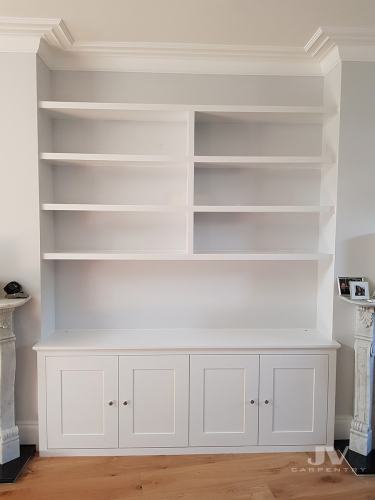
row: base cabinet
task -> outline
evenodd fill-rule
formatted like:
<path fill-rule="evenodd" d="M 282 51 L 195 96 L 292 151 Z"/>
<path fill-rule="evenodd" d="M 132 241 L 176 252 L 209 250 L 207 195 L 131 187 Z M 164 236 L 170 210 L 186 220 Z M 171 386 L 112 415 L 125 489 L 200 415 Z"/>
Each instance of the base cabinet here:
<path fill-rule="evenodd" d="M 189 357 L 184 355 L 168 356 L 119 356 L 119 447 L 183 447 L 188 445 L 188 406 L 189 384 Z"/>
<path fill-rule="evenodd" d="M 265 355 L 260 357 L 259 413 L 260 422 L 259 431 L 259 445 L 300 445 L 325 444 L 327 437 L 327 398 L 328 376 L 328 355 Z"/>
<path fill-rule="evenodd" d="M 113 448 L 118 447 L 118 409 L 117 405 L 118 393 L 118 356 L 98 356 L 54 357 L 46 357 L 47 442 L 48 448 Z"/>
<path fill-rule="evenodd" d="M 191 446 L 235 446 L 256 445 L 258 440 L 258 407 L 259 367 L 259 355 L 197 355 L 191 356 L 190 367 L 190 437 L 189 442 Z"/>
<path fill-rule="evenodd" d="M 227 447 L 234 451 L 243 449 L 256 451 L 256 447 L 310 446 L 332 444 L 332 431 L 327 430 L 333 414 L 332 405 L 333 388 L 329 389 L 330 371 L 334 367 L 335 351 L 330 354 L 232 354 L 86 355 L 63 356 L 47 354 L 38 358 L 43 367 L 40 371 L 44 379 L 39 391 L 46 395 L 39 407 L 47 417 L 40 425 L 40 434 L 43 440 L 39 451 L 55 450 L 84 452 L 97 449 L 119 450 L 139 450 L 138 455 L 144 449 L 151 454 L 153 449 L 168 450 L 178 449 L 181 454 L 186 449 L 208 452 Z"/>

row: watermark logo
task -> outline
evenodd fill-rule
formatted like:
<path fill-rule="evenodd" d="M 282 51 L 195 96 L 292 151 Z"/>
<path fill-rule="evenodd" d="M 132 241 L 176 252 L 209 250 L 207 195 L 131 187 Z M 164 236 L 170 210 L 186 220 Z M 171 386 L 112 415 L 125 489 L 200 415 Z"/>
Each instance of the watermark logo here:
<path fill-rule="evenodd" d="M 356 472 L 358 471 L 348 465 L 345 458 L 349 450 L 349 446 L 346 446 L 343 452 L 335 450 L 333 447 L 321 446 L 316 446 L 314 457 L 309 457 L 307 460 L 307 465 L 304 467 L 291 467 L 292 472 L 328 473 L 339 472 L 347 472 L 352 470 Z"/>

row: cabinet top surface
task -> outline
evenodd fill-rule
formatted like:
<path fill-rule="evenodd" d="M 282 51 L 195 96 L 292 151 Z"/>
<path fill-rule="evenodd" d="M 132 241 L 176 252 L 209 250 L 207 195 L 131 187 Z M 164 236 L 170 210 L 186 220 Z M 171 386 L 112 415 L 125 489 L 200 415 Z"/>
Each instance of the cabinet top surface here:
<path fill-rule="evenodd" d="M 71 350 L 148 350 L 152 351 L 169 350 L 182 350 L 189 351 L 209 349 L 327 349 L 336 349 L 340 347 L 337 342 L 324 337 L 311 330 L 266 330 L 262 331 L 240 330 L 197 330 L 178 329 L 174 330 L 136 330 L 122 331 L 58 331 L 48 338 L 36 344 L 33 349 L 40 351 Z"/>

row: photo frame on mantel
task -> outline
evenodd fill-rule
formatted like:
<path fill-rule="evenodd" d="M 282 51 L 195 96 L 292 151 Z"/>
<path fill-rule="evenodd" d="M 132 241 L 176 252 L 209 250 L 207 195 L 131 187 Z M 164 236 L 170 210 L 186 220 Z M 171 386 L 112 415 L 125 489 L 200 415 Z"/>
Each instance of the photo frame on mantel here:
<path fill-rule="evenodd" d="M 360 282 L 358 281 L 351 281 L 350 284 L 350 298 L 353 300 L 368 300 L 369 298 L 369 283 L 365 281 Z"/>
<path fill-rule="evenodd" d="M 349 297 L 351 296 L 350 289 L 350 282 L 361 282 L 365 281 L 365 277 L 337 277 L 338 291 L 339 295 L 342 296 L 350 298 Z"/>

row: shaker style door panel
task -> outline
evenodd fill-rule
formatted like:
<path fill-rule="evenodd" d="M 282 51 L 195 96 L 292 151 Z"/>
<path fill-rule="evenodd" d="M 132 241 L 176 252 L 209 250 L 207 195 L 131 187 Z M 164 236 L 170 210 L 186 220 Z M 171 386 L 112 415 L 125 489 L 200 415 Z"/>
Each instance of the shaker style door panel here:
<path fill-rule="evenodd" d="M 237 446 L 256 445 L 258 434 L 258 407 L 259 355 L 192 355 L 190 362 L 190 431 L 189 442 L 191 446 Z"/>
<path fill-rule="evenodd" d="M 119 367 L 119 388 L 120 400 L 119 417 L 120 447 L 182 447 L 188 445 L 188 409 L 189 387 L 189 357 L 185 355 L 173 355 L 149 356 L 120 356 Z"/>
<path fill-rule="evenodd" d="M 259 413 L 260 422 L 259 435 L 259 445 L 297 445 L 326 444 L 327 408 L 328 374 L 328 355 L 261 355 L 260 360 L 260 380 Z"/>
<path fill-rule="evenodd" d="M 47 436 L 48 448 L 113 448 L 118 447 L 118 407 L 117 403 L 118 391 L 118 358 L 114 356 L 76 356 L 72 357 L 46 357 L 47 404 Z"/>

